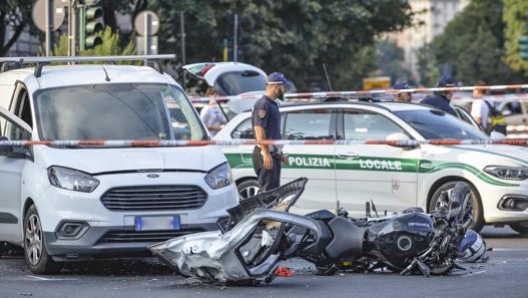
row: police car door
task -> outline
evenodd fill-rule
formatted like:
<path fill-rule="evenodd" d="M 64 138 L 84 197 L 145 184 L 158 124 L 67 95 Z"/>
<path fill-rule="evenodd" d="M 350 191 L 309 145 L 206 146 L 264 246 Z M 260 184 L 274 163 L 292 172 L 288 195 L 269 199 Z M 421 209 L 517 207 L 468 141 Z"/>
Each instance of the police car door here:
<path fill-rule="evenodd" d="M 282 165 L 281 178 L 281 185 L 300 177 L 307 177 L 309 181 L 303 194 L 292 208 L 292 212 L 299 213 L 304 213 L 321 209 L 328 209 L 335 210 L 336 203 L 335 174 L 334 154 L 335 144 L 323 145 L 307 145 L 302 143 L 298 145 L 285 145 L 283 151 L 287 156 L 287 164 Z M 282 135 L 283 139 L 293 141 L 336 140 L 336 109 L 310 106 L 304 109 L 286 112 L 282 113 L 283 130 Z"/>
<path fill-rule="evenodd" d="M 353 216 L 365 216 L 366 202 L 373 202 L 380 216 L 384 211 L 391 212 L 399 212 L 408 207 L 416 206 L 417 178 L 418 161 L 420 157 L 420 149 L 404 149 L 387 145 L 372 145 L 364 144 L 363 141 L 370 140 L 385 140 L 387 136 L 396 133 L 406 133 L 403 129 L 386 116 L 368 110 L 347 108 L 340 115 L 338 122 L 338 134 L 340 139 L 358 141 L 358 144 L 344 145 L 336 145 L 336 173 L 337 199 L 342 207 L 348 210 Z"/>
<path fill-rule="evenodd" d="M 21 202 L 20 194 L 21 188 L 22 169 L 26 162 L 24 149 L 20 147 L 8 147 L 4 146 L 0 148 L 0 241 L 15 241 L 20 238 L 16 236 L 20 234 L 22 221 Z M 0 106 L 0 141 L 28 140 L 31 135 L 31 129 L 26 123 Z"/>

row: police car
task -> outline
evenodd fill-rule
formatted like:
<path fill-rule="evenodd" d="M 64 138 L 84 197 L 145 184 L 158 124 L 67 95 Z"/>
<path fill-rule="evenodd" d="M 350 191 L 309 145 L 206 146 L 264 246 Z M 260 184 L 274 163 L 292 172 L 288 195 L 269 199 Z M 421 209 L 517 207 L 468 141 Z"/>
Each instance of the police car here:
<path fill-rule="evenodd" d="M 441 146 L 429 144 L 403 147 L 384 145 L 370 145 L 362 142 L 352 145 L 284 145 L 288 163 L 282 167 L 282 184 L 302 176 L 309 178 L 306 190 L 292 211 L 300 214 L 319 209 L 334 209 L 338 206 L 344 207 L 353 216 L 364 216 L 366 202 L 373 202 L 379 212 L 398 212 L 410 206 L 418 206 L 430 211 L 444 204 L 441 193 L 450 189 L 459 181 L 466 181 L 471 185 L 474 202 L 474 229 L 479 230 L 486 224 L 503 225 L 508 224 L 519 233 L 528 233 L 528 152 L 525 148 L 505 145 L 467 145 Z M 422 141 L 430 139 L 489 139 L 487 135 L 467 123 L 436 109 L 427 106 L 409 103 L 386 102 L 378 103 L 346 102 L 334 102 L 281 106 L 283 140 L 413 140 Z M 241 197 L 247 197 L 259 190 L 251 159 L 252 145 L 222 147 L 228 159 Z M 251 112 L 245 112 L 236 116 L 215 136 L 215 140 L 252 139 Z"/>

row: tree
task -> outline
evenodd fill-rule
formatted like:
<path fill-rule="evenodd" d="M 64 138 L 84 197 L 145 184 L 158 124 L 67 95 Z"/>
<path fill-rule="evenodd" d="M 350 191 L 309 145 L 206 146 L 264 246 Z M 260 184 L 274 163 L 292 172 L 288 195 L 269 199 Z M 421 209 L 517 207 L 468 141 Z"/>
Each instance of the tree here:
<path fill-rule="evenodd" d="M 433 40 L 431 47 L 431 53 L 436 69 L 432 70 L 440 73 L 449 72 L 458 80 L 470 85 L 480 79 L 485 81 L 489 84 L 507 84 L 521 81 L 521 76 L 502 61 L 505 53 L 504 22 L 496 16 L 503 14 L 503 2 L 492 0 L 473 0 L 453 21 L 448 24 L 444 32 Z"/>
<path fill-rule="evenodd" d="M 92 49 L 88 49 L 80 52 L 79 55 L 82 56 L 106 56 L 129 55 L 134 55 L 136 52 L 135 46 L 133 42 L 129 42 L 128 45 L 123 48 L 120 47 L 119 34 L 118 32 L 114 33 L 111 27 L 106 26 L 102 33 L 100 33 L 103 43 L 99 45 Z M 62 35 L 59 39 L 59 43 L 54 46 L 52 52 L 53 56 L 68 56 L 68 35 Z M 122 61 L 117 64 L 129 64 L 131 63 Z"/>
<path fill-rule="evenodd" d="M 160 37 L 160 48 L 162 52 L 172 52 L 181 48 L 180 37 L 180 12 L 184 10 L 186 25 L 187 63 L 209 60 L 220 60 L 224 38 L 233 39 L 233 14 L 237 14 L 241 23 L 239 27 L 240 36 L 238 42 L 246 62 L 261 67 L 267 72 L 278 70 L 283 72 L 289 77 L 302 89 L 307 81 L 315 74 L 320 76 L 323 62 L 336 83 L 335 89 L 349 88 L 358 85 L 365 73 L 376 67 L 374 57 L 363 50 L 374 44 L 377 34 L 401 28 L 410 22 L 410 9 L 406 1 L 395 0 L 369 1 L 328 0 L 323 3 L 317 0 L 284 0 L 280 1 L 264 0 L 256 2 L 249 0 L 221 0 L 217 1 L 197 0 L 184 0 L 178 1 L 160 0 L 152 4 L 151 8 L 158 12 L 161 20 Z M 373 59 L 368 62 L 356 59 Z"/>
<path fill-rule="evenodd" d="M 528 76 L 528 61 L 522 60 L 519 54 L 518 45 L 518 41 L 525 27 L 528 26 L 528 2 L 524 0 L 504 0 L 504 7 L 503 20 L 506 25 L 505 32 L 506 41 L 505 45 L 506 53 L 504 61 L 514 70 L 524 72 L 524 76 Z"/>
<path fill-rule="evenodd" d="M 0 0 L 0 57 L 4 57 L 13 44 L 16 42 L 23 31 L 28 25 L 32 24 L 32 8 L 33 0 Z M 10 29 L 13 33 L 6 41 L 7 35 L 7 30 Z M 34 25 L 30 27 L 35 31 Z"/>

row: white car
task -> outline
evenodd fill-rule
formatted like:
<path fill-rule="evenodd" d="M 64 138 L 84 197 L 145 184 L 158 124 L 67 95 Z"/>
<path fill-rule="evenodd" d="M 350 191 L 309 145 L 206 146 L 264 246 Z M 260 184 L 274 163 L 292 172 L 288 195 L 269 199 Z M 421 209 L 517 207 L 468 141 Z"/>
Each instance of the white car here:
<path fill-rule="evenodd" d="M 471 185 L 474 199 L 474 229 L 479 230 L 486 224 L 503 225 L 507 224 L 520 233 L 528 234 L 528 152 L 525 148 L 505 145 L 473 145 L 441 146 L 428 144 L 412 147 L 400 147 L 385 145 L 370 145 L 361 143 L 352 145 L 284 145 L 288 163 L 282 166 L 282 184 L 299 177 L 309 178 L 306 190 L 292 211 L 302 213 L 322 209 L 335 210 L 337 206 L 344 207 L 354 216 L 365 216 L 366 202 L 373 202 L 379 213 L 400 211 L 411 206 L 418 206 L 430 211 L 441 205 L 441 193 L 452 188 L 457 181 L 466 181 Z M 459 139 L 489 139 L 487 135 L 455 117 L 427 106 L 409 103 L 384 102 L 380 103 L 335 102 L 281 106 L 282 135 L 284 140 L 384 140 L 388 138 L 394 140 Z M 234 177 L 241 197 L 247 197 L 259 190 L 252 164 L 252 145 L 222 147 L 232 167 Z M 215 136 L 215 140 L 253 139 L 250 111 L 238 115 Z"/>
<path fill-rule="evenodd" d="M 238 196 L 226 158 L 217 146 L 181 147 L 165 147 L 157 145 L 156 141 L 173 140 L 205 140 L 209 138 L 206 130 L 183 90 L 169 75 L 158 69 L 146 66 L 114 65 L 82 65 L 48 66 L 49 60 L 76 61 L 87 57 L 71 58 L 55 58 L 39 57 L 32 60 L 37 63 L 36 67 L 14 69 L 0 73 L 0 139 L 14 141 L 58 141 L 52 145 L 45 145 L 0 147 L 0 242 L 8 242 L 23 246 L 27 263 L 33 273 L 54 273 L 59 271 L 63 262 L 110 256 L 117 257 L 149 253 L 147 246 L 179 236 L 202 231 L 217 230 L 227 215 L 226 210 L 238 204 Z M 65 140 L 151 140 L 153 145 L 112 147 L 99 147 L 81 143 L 59 143 Z M 178 130 L 170 122 L 167 101 L 178 109 Z M 90 58 L 105 61 L 125 59 L 119 56 Z M 16 66 L 20 58 L 2 58 L 4 62 Z M 160 58 L 156 56 L 131 57 L 138 60 Z"/>

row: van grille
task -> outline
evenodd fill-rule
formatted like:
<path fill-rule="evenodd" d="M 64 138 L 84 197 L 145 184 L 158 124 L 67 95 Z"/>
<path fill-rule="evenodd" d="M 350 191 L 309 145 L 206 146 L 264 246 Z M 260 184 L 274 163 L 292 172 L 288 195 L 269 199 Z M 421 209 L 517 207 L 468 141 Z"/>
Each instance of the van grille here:
<path fill-rule="evenodd" d="M 145 186 L 125 187 L 113 188 L 108 191 L 101 197 L 101 201 L 106 208 L 113 211 L 149 211 L 198 209 L 204 206 L 207 199 L 207 193 L 199 187 L 194 185 L 160 185 L 158 186 Z"/>
<path fill-rule="evenodd" d="M 173 238 L 191 234 L 205 231 L 202 229 L 198 229 L 187 229 L 175 231 L 166 230 L 148 231 L 136 231 L 132 230 L 128 231 L 111 231 L 104 235 L 97 243 L 136 243 L 149 242 L 156 243 L 165 241 Z"/>

